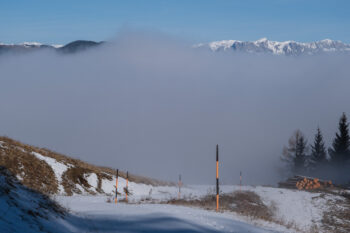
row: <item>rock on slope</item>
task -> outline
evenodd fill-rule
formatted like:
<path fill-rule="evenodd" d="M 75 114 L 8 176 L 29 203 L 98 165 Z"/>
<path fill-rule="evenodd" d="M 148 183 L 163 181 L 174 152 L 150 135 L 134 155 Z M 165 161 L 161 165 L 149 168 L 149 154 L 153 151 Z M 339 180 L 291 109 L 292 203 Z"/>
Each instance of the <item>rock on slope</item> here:
<path fill-rule="evenodd" d="M 47 149 L 32 146 L 24 144 L 6 137 L 0 137 L 0 166 L 4 166 L 12 173 L 13 173 L 22 184 L 34 190 L 47 194 L 61 194 L 65 195 L 82 194 L 97 194 L 101 193 L 112 194 L 115 188 L 115 171 L 109 168 L 96 166 L 51 151 Z M 159 185 L 166 185 L 166 183 L 152 179 L 134 175 L 130 175 L 129 180 L 133 183 L 156 186 Z M 119 172 L 120 177 L 119 183 L 125 183 L 125 172 Z"/>

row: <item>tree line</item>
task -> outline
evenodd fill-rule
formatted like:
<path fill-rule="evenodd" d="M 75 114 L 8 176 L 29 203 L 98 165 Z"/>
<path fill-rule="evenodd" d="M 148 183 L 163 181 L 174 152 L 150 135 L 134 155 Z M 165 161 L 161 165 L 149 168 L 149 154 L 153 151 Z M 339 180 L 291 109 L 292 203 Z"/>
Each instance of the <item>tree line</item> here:
<path fill-rule="evenodd" d="M 341 183 L 349 182 L 350 178 L 350 146 L 349 125 L 346 114 L 344 112 L 339 120 L 338 129 L 336 133 L 331 146 L 327 149 L 325 145 L 324 139 L 320 128 L 318 126 L 313 142 L 309 145 L 305 136 L 300 130 L 296 130 L 289 140 L 288 145 L 283 148 L 282 159 L 288 166 L 289 171 L 294 174 L 316 176 L 327 179 L 333 179 Z"/>

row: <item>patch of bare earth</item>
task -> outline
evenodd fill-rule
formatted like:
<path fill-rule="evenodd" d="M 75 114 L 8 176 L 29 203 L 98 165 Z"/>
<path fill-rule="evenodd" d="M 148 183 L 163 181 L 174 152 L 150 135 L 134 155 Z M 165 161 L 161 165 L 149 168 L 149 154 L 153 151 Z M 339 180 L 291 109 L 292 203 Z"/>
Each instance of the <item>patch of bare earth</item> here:
<path fill-rule="evenodd" d="M 346 233 L 350 232 L 350 193 L 343 192 L 339 195 L 344 198 L 341 198 L 333 200 L 328 200 L 328 202 L 329 210 L 324 212 L 322 221 L 323 227 L 324 228 L 326 232 L 342 233 Z"/>
<path fill-rule="evenodd" d="M 220 212 L 226 211 L 235 212 L 241 215 L 247 216 L 256 219 L 261 219 L 267 221 L 273 221 L 274 209 L 273 207 L 265 205 L 262 201 L 259 195 L 254 192 L 250 191 L 236 191 L 236 192 L 225 194 L 220 194 Z M 167 204 L 172 204 L 188 206 L 193 206 L 206 209 L 207 210 L 216 210 L 216 195 L 207 195 L 200 199 L 189 200 L 183 199 L 173 199 L 168 201 Z"/>

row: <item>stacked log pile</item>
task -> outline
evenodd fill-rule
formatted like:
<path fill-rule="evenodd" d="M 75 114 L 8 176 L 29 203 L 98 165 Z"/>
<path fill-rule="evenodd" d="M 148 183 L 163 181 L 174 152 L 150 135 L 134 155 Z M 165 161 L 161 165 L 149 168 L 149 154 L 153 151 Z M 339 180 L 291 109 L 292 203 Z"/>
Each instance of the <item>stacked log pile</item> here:
<path fill-rule="evenodd" d="M 331 181 L 319 180 L 321 179 L 316 178 L 301 176 L 295 176 L 290 178 L 284 182 L 280 182 L 278 185 L 282 188 L 286 188 L 304 190 L 324 189 L 325 188 L 332 188 L 334 187 Z"/>

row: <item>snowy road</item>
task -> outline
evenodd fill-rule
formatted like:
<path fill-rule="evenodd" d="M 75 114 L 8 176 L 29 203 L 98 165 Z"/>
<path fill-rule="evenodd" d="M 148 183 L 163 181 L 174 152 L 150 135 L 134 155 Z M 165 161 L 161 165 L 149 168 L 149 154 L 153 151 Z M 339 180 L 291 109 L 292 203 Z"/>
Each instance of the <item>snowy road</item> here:
<path fill-rule="evenodd" d="M 255 233 L 278 232 L 259 228 L 252 225 L 234 220 L 229 214 L 212 212 L 198 209 L 171 205 L 151 204 L 131 204 L 119 203 L 116 205 L 113 203 L 107 203 L 105 197 L 88 197 L 76 196 L 74 197 L 57 197 L 58 202 L 71 210 L 72 215 L 67 217 L 67 221 L 61 222 L 67 229 L 66 230 L 72 232 L 123 232 L 127 233 L 146 232 L 210 232 L 220 232 Z"/>

